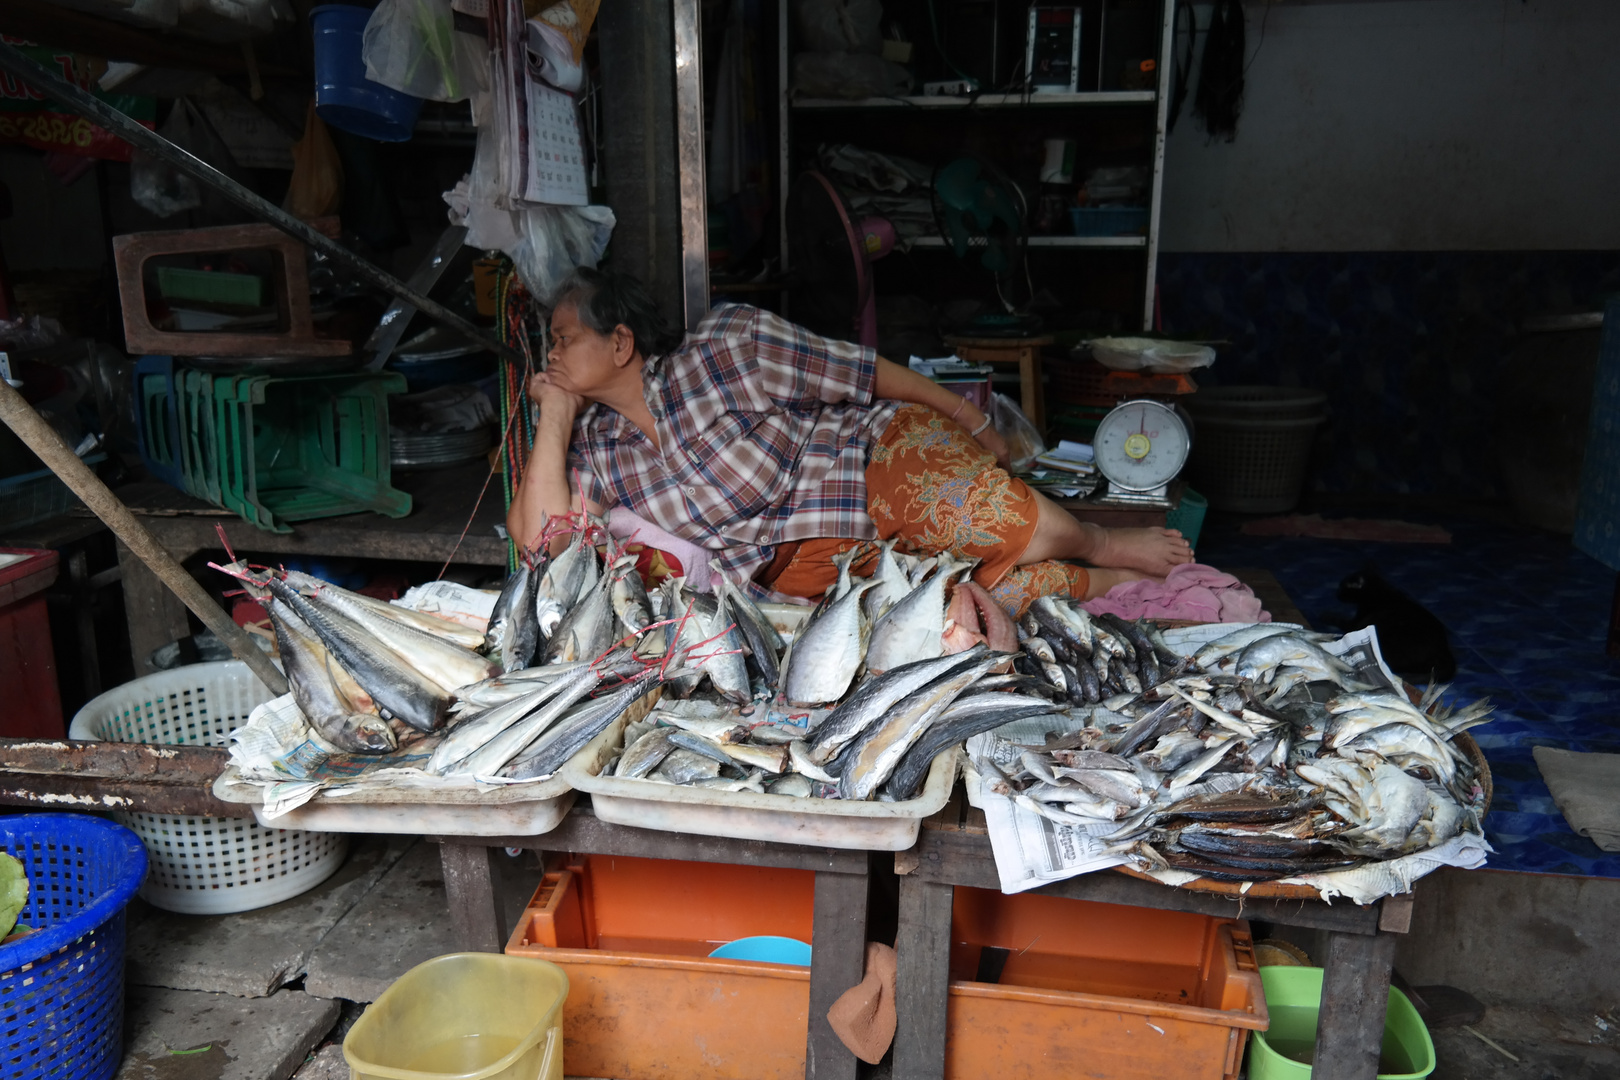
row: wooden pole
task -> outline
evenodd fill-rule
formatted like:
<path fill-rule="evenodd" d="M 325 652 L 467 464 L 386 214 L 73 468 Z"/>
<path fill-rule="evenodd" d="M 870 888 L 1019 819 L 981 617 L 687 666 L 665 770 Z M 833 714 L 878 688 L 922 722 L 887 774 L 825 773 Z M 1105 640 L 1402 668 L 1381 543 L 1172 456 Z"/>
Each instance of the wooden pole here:
<path fill-rule="evenodd" d="M 16 390 L 0 378 L 0 419 L 47 465 L 178 598 L 244 662 L 273 694 L 285 694 L 288 688 L 285 678 L 258 646 L 167 551 Z"/>

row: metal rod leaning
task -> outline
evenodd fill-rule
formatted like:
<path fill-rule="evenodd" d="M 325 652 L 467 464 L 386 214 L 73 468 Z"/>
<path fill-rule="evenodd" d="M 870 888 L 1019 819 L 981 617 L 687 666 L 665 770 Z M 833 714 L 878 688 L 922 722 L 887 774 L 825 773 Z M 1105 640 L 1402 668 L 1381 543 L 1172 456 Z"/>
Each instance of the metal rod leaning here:
<path fill-rule="evenodd" d="M 62 105 L 94 121 L 131 144 L 149 152 L 213 188 L 244 209 L 350 269 L 367 282 L 519 365 L 524 359 L 515 349 L 497 340 L 481 328 L 340 245 L 306 223 L 253 192 L 171 142 L 35 62 L 13 46 L 0 41 L 0 68 L 35 87 Z"/>
<path fill-rule="evenodd" d="M 273 694 L 287 693 L 285 677 L 253 641 L 172 556 L 14 388 L 0 378 L 0 421 L 11 429 L 183 603 L 241 659 Z"/>

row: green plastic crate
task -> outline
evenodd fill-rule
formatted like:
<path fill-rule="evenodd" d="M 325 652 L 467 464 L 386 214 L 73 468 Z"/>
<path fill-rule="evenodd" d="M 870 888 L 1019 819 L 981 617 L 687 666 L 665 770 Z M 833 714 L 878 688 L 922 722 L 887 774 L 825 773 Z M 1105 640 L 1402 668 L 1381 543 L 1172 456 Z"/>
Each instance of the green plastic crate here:
<path fill-rule="evenodd" d="M 160 266 L 156 271 L 158 290 L 165 299 L 200 302 L 247 307 L 263 306 L 264 280 L 256 275 Z"/>
<path fill-rule="evenodd" d="M 404 377 L 395 373 L 290 378 L 234 377 L 214 379 L 216 429 L 219 435 L 221 496 L 225 505 L 261 527 L 288 532 L 288 522 L 340 515 L 366 509 L 396 518 L 410 513 L 411 498 L 390 485 L 387 395 L 405 390 Z"/>
<path fill-rule="evenodd" d="M 1179 530 L 1190 545 L 1196 548 L 1197 543 L 1208 508 L 1207 499 L 1189 487 L 1185 487 L 1178 505 L 1167 513 L 1166 527 Z"/>
<path fill-rule="evenodd" d="M 404 376 L 389 372 L 282 378 L 264 375 L 212 374 L 176 367 L 169 357 L 146 357 L 138 368 L 137 405 L 140 411 L 142 454 L 153 474 L 188 493 L 229 510 L 267 531 L 290 532 L 292 522 L 369 510 L 396 518 L 410 513 L 411 496 L 391 487 L 387 396 L 405 390 Z"/>

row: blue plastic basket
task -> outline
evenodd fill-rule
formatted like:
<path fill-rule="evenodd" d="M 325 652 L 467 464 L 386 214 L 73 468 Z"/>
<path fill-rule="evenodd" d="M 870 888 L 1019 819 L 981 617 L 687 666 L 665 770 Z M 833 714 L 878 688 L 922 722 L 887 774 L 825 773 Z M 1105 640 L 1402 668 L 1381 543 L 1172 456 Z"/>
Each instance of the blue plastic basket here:
<path fill-rule="evenodd" d="M 344 131 L 377 141 L 405 141 L 410 139 L 423 101 L 366 78 L 362 49 L 364 31 L 372 13 L 371 8 L 341 4 L 327 4 L 310 9 L 314 43 L 316 111 L 325 122 Z"/>
<path fill-rule="evenodd" d="M 115 1074 L 121 1062 L 126 908 L 146 873 L 146 852 L 138 838 L 127 828 L 86 815 L 30 814 L 0 818 L 0 848 L 23 863 L 31 886 L 28 902 L 18 920 L 37 931 L 0 948 L 0 1076 L 8 1080 L 49 1076 L 66 1080 L 102 1080 Z"/>

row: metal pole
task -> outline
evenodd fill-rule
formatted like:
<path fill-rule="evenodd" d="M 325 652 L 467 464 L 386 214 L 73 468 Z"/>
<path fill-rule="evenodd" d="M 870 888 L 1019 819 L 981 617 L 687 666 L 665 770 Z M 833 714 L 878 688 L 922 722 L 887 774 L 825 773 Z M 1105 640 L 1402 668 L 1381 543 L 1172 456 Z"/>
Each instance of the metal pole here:
<path fill-rule="evenodd" d="M 360 278 L 517 364 L 525 363 L 520 352 L 496 340 L 481 328 L 340 245 L 301 220 L 281 209 L 171 142 L 27 57 L 13 46 L 0 41 L 0 68 L 27 82 L 62 105 L 98 123 L 102 127 L 210 186 L 244 209 L 356 273 Z"/>
<path fill-rule="evenodd" d="M 709 309 L 708 247 L 701 49 L 701 8 L 699 0 L 675 0 L 673 8 L 675 55 L 675 93 L 681 222 L 682 275 L 685 327 L 693 330 Z"/>

